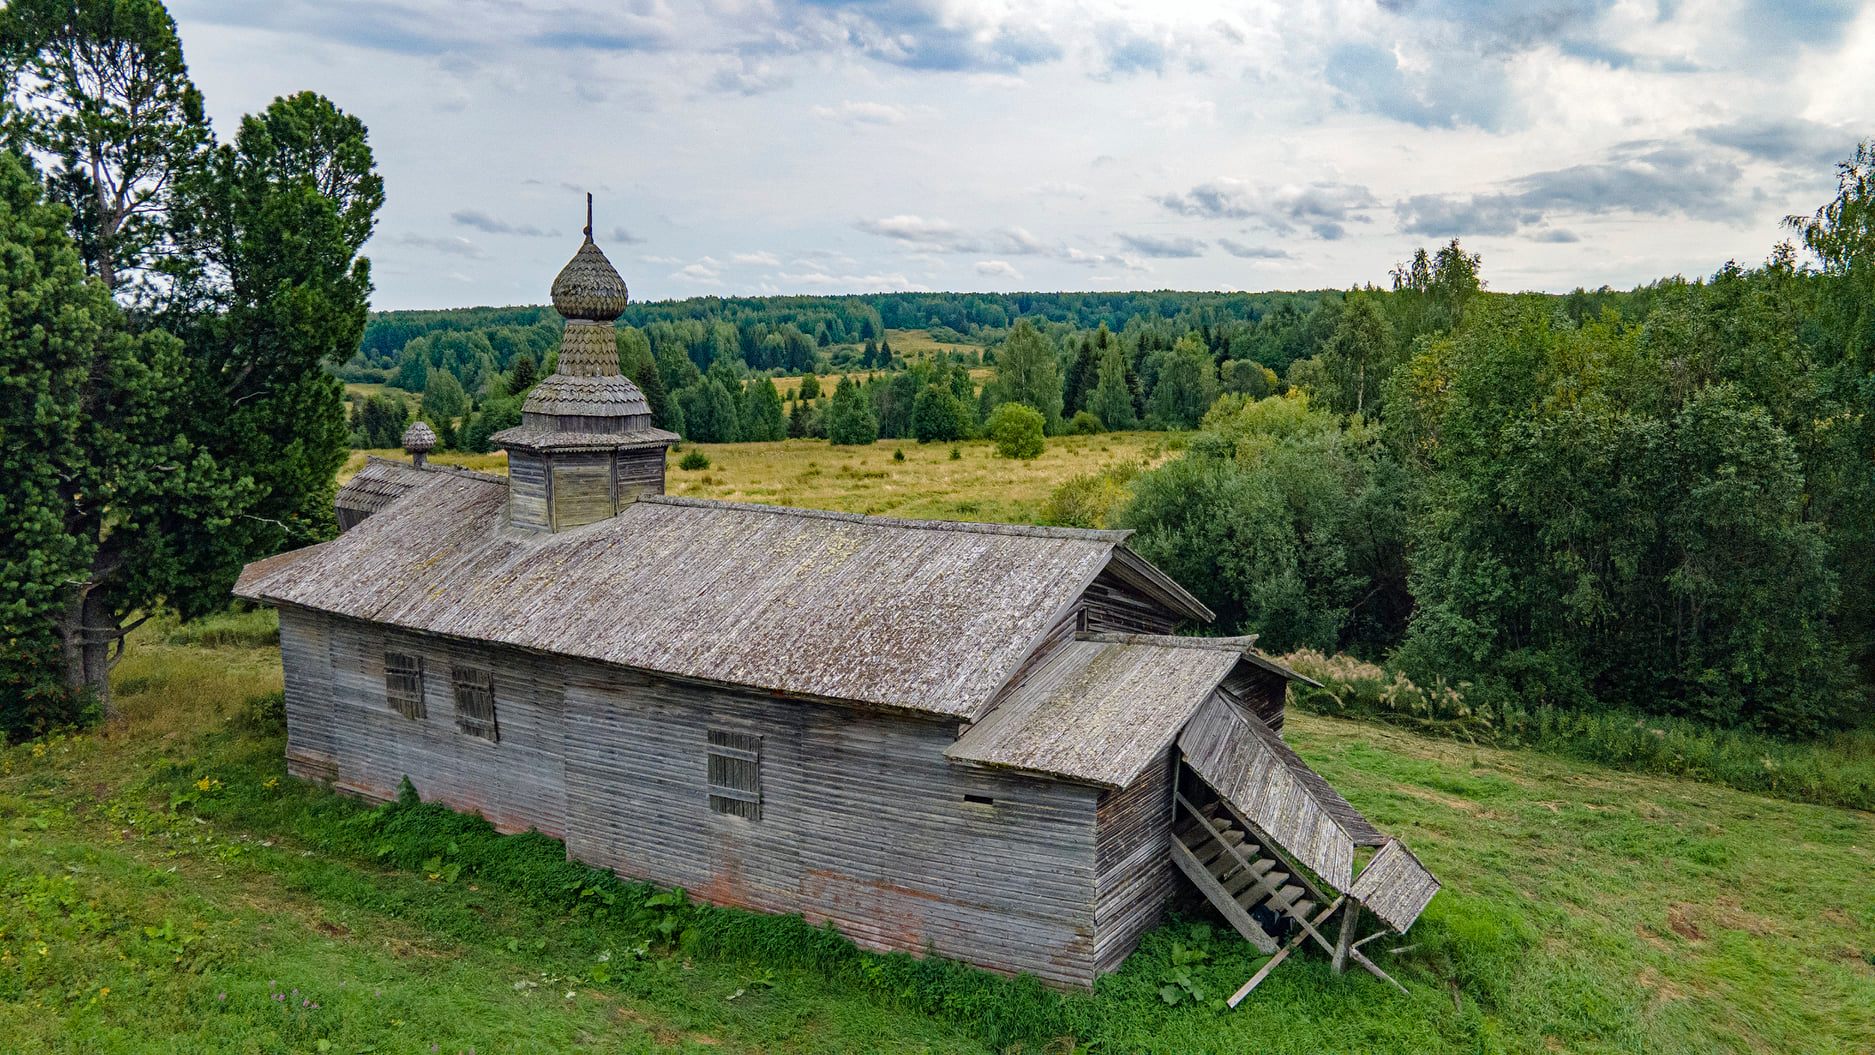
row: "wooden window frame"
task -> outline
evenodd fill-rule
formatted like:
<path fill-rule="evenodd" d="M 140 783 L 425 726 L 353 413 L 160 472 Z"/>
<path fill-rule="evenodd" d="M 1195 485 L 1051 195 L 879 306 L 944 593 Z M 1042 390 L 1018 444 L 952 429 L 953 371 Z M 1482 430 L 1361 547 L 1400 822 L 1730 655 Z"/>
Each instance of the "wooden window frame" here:
<path fill-rule="evenodd" d="M 481 667 L 453 665 L 451 675 L 456 721 L 458 732 L 494 743 L 499 742 L 499 732 L 496 697 L 492 670 Z"/>
<path fill-rule="evenodd" d="M 763 803 L 761 773 L 762 736 L 758 735 L 710 728 L 707 732 L 707 783 L 709 808 L 714 813 L 755 821 L 761 820 Z"/>
<path fill-rule="evenodd" d="M 411 720 L 423 720 L 427 714 L 424 697 L 424 668 L 423 657 L 417 653 L 388 650 L 384 654 L 384 668 L 387 705 L 394 711 Z"/>

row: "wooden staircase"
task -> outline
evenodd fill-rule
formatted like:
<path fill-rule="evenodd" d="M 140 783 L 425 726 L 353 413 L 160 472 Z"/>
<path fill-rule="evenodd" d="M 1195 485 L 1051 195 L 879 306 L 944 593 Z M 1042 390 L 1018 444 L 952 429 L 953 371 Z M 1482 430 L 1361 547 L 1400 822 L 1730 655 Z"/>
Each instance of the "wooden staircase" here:
<path fill-rule="evenodd" d="M 1174 826 L 1173 854 L 1176 864 L 1244 938 L 1267 954 L 1275 952 L 1283 938 L 1296 928 L 1312 929 L 1312 912 L 1327 899 L 1272 848 L 1264 847 L 1219 800 L 1200 808 L 1181 794 L 1177 795 L 1177 819 Z"/>

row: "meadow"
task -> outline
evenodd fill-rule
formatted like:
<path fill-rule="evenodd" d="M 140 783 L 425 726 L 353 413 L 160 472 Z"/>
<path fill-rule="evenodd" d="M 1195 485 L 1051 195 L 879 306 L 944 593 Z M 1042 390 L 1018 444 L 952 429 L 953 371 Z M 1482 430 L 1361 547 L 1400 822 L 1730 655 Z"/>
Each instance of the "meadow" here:
<path fill-rule="evenodd" d="M 1632 775 L 1540 754 L 1477 748 L 1380 725 L 1295 713 L 1288 734 L 1298 750 L 1377 823 L 1407 840 L 1447 885 L 1399 951 L 1379 954 L 1409 991 L 1403 996 L 1361 973 L 1335 977 L 1317 954 L 1293 958 L 1235 1012 L 1213 1005 L 1258 967 L 1259 955 L 1202 915 L 1172 919 L 1091 994 L 1063 995 L 940 961 L 867 954 L 796 919 L 705 908 L 565 862 L 559 844 L 540 836 L 497 837 L 478 820 L 423 806 L 366 807 L 283 774 L 276 624 L 265 610 L 142 627 L 114 679 L 123 719 L 97 730 L 13 746 L 0 758 L 0 1050 L 46 1052 L 1135 1052 L 1866 1052 L 1875 1033 L 1875 907 L 1865 889 L 1875 865 L 1875 814 L 1768 799 L 1693 781 Z M 1161 992 L 1184 969 L 1174 1004 Z"/>
<path fill-rule="evenodd" d="M 769 443 L 685 444 L 668 455 L 667 490 L 672 495 L 825 509 L 875 515 L 1020 523 L 1036 521 L 1049 494 L 1065 480 L 1122 463 L 1157 465 L 1183 446 L 1185 434 L 1160 432 L 1119 432 L 1085 436 L 1052 437 L 1042 455 L 1030 462 L 1000 458 L 988 439 L 926 445 L 909 440 L 882 440 L 867 446 L 833 446 L 823 440 L 789 440 Z M 432 455 L 432 461 L 496 473 L 505 472 L 506 455 L 445 452 Z M 409 456 L 397 450 L 354 451 L 340 474 L 341 483 L 353 475 L 369 455 L 406 460 Z M 679 467 L 685 453 L 700 452 L 709 460 L 709 468 L 690 470 Z"/>

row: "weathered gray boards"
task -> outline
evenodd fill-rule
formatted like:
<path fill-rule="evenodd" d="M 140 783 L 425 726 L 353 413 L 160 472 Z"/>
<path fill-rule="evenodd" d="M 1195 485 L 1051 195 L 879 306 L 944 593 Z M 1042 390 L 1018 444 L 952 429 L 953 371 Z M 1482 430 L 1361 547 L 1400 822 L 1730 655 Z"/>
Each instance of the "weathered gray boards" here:
<path fill-rule="evenodd" d="M 524 424 L 497 437 L 510 451 L 511 478 L 374 460 L 340 491 L 341 537 L 249 565 L 235 592 L 280 608 L 291 772 L 370 798 L 387 799 L 407 776 L 423 798 L 482 813 L 501 831 L 539 830 L 564 839 L 570 857 L 721 903 L 830 921 L 862 945 L 945 956 L 1077 987 L 1119 964 L 1187 875 L 1250 940 L 1267 949 L 1331 893 L 1372 901 L 1376 917 L 1402 932 L 1438 887 L 1404 848 L 1387 842 L 1280 741 L 1288 671 L 1241 638 L 1168 637 L 1212 613 L 1124 545 L 1125 533 L 897 520 L 663 497 L 664 434 L 651 429 L 641 394 L 606 361 L 624 287 L 589 240 L 554 289 L 569 325 L 557 370 L 528 398 Z M 1355 876 L 1356 848 L 1385 845 L 1374 868 Z"/>

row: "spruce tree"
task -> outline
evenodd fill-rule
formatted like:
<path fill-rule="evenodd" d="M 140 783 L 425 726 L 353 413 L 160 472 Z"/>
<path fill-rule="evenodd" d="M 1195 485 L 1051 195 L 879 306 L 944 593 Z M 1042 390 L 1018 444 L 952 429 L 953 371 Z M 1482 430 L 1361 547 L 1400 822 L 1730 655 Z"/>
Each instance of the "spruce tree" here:
<path fill-rule="evenodd" d="M 787 436 L 787 426 L 779 394 L 772 380 L 767 378 L 759 378 L 749 382 L 745 401 L 746 409 L 742 422 L 742 431 L 747 440 L 758 442 L 781 440 Z"/>
<path fill-rule="evenodd" d="M 869 445 L 877 439 L 879 434 L 878 422 L 870 402 L 849 376 L 842 376 L 836 387 L 826 416 L 828 437 L 833 445 Z"/>

